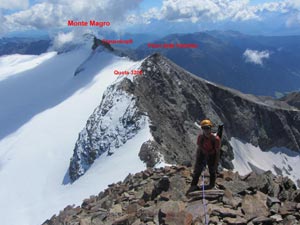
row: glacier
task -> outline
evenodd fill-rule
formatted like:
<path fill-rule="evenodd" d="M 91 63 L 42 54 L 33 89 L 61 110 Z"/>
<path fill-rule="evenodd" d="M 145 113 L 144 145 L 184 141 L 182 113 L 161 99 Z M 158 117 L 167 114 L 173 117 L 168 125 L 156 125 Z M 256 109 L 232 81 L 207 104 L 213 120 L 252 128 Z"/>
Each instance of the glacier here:
<path fill-rule="evenodd" d="M 0 80 L 0 116 L 2 133 L 0 137 L 0 209 L 1 225 L 31 225 L 40 224 L 67 205 L 73 204 L 80 205 L 83 199 L 91 195 L 96 195 L 110 184 L 124 179 L 128 174 L 137 172 L 146 168 L 145 164 L 138 158 L 138 152 L 142 143 L 152 138 L 147 124 L 131 139 L 122 146 L 111 156 L 101 155 L 93 164 L 83 177 L 73 184 L 64 185 L 63 181 L 69 165 L 78 134 L 84 127 L 88 118 L 100 103 L 103 93 L 108 86 L 121 78 L 113 74 L 114 69 L 126 70 L 135 67 L 140 62 L 134 62 L 125 57 L 119 57 L 107 52 L 92 52 L 88 49 L 82 48 L 60 54 L 53 54 L 38 65 L 31 65 L 18 71 L 11 70 L 11 77 L 7 73 L 5 79 Z M 84 69 L 77 76 L 73 75 L 79 65 Z"/>

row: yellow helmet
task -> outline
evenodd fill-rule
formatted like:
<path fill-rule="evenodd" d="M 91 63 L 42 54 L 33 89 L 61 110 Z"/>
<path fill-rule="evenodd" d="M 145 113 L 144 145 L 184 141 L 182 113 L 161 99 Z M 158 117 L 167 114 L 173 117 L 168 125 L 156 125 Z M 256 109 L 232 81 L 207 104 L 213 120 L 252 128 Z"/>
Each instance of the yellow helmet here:
<path fill-rule="evenodd" d="M 203 127 L 209 126 L 212 127 L 213 126 L 212 122 L 208 119 L 205 119 L 200 122 L 200 126 Z"/>

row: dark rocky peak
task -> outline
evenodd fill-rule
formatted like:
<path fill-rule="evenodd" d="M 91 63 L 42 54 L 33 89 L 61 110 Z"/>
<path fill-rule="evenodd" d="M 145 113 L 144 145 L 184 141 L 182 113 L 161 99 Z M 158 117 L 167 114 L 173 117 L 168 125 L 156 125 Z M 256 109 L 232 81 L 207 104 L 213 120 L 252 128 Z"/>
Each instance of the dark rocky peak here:
<path fill-rule="evenodd" d="M 294 92 L 290 93 L 280 99 L 282 101 L 287 103 L 292 106 L 297 107 L 299 110 L 300 108 L 300 92 Z"/>
<path fill-rule="evenodd" d="M 184 166 L 173 166 L 156 169 L 148 169 L 133 175 L 129 174 L 124 181 L 109 185 L 109 187 L 97 195 L 84 200 L 81 206 L 68 206 L 58 214 L 43 223 L 43 225 L 60 225 L 64 224 L 105 225 L 152 225 L 156 224 L 165 225 L 200 225 L 205 224 L 206 217 L 208 224 L 222 224 L 226 225 L 233 224 L 249 225 L 268 224 L 278 225 L 291 224 L 300 224 L 300 191 L 296 189 L 295 185 L 288 177 L 274 176 L 269 171 L 259 175 L 254 172 L 242 177 L 237 172 L 223 171 L 217 175 L 218 190 L 209 190 L 186 193 L 192 180 L 191 169 Z M 204 186 L 209 183 L 208 171 L 204 172 Z"/>
<path fill-rule="evenodd" d="M 92 50 L 95 50 L 97 47 L 102 46 L 106 49 L 108 49 L 110 51 L 114 51 L 114 49 L 109 43 L 102 41 L 102 40 L 95 37 L 94 36 L 93 41 Z"/>
<path fill-rule="evenodd" d="M 229 140 L 234 137 L 259 147 L 263 150 L 267 150 L 273 147 L 286 147 L 296 151 L 300 151 L 300 111 L 291 106 L 274 99 L 270 99 L 266 100 L 256 96 L 244 94 L 240 92 L 202 79 L 186 71 L 158 53 L 146 58 L 142 64 L 143 75 L 139 76 L 134 79 L 134 95 L 139 97 L 138 105 L 141 110 L 146 112 L 151 121 L 150 129 L 158 148 L 163 154 L 168 163 L 183 163 L 186 161 L 192 161 L 196 147 L 196 139 L 200 129 L 193 124 L 204 118 L 210 118 L 216 125 L 221 124 L 225 124 L 224 136 L 222 145 L 223 153 L 221 160 L 221 164 L 226 168 L 233 168 L 231 161 L 233 158 L 233 152 Z"/>
<path fill-rule="evenodd" d="M 92 50 L 101 52 L 102 51 L 106 51 L 110 52 L 115 55 L 120 57 L 124 57 L 133 58 L 130 55 L 130 51 L 125 50 L 127 49 L 122 49 L 114 48 L 107 42 L 101 40 L 94 36 L 93 41 Z"/>

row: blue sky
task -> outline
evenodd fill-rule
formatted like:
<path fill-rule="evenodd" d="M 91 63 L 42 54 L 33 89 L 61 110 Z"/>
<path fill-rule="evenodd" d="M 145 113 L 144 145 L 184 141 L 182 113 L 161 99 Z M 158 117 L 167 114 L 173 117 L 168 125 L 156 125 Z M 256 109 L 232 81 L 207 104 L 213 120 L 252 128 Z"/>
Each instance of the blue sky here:
<path fill-rule="evenodd" d="M 0 36 L 6 35 L 13 32 L 20 32 L 32 30 L 39 31 L 47 31 L 52 32 L 66 29 L 68 19 L 86 20 L 95 19 L 110 21 L 112 25 L 111 29 L 118 32 L 124 32 L 165 33 L 195 32 L 207 29 L 231 29 L 240 31 L 245 33 L 271 35 L 300 34 L 300 4 L 299 0 L 252 0 L 248 1 L 232 0 L 227 0 L 223 2 L 216 0 L 208 0 L 204 1 L 194 0 L 88 0 L 29 0 L 27 6 L 25 0 L 1 0 L 0 5 L 0 24 L 4 24 L 0 28 Z"/>

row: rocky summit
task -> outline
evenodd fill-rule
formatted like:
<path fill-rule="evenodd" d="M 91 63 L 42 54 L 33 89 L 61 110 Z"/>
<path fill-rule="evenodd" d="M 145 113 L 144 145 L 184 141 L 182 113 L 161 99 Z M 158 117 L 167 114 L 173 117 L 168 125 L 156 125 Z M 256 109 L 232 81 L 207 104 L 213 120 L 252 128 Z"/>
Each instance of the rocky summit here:
<path fill-rule="evenodd" d="M 109 185 L 107 189 L 94 196 L 84 200 L 81 206 L 68 206 L 58 214 L 43 223 L 43 225 L 137 225 L 145 224 L 150 225 L 158 224 L 169 225 L 233 224 L 246 225 L 273 224 L 287 225 L 300 224 L 300 191 L 288 177 L 275 176 L 269 171 L 262 174 L 251 173 L 245 176 L 241 176 L 236 172 L 224 170 L 218 174 L 217 182 L 218 190 L 209 190 L 187 193 L 192 179 L 192 169 L 184 166 L 169 166 L 159 168 L 147 169 L 134 175 L 130 174 L 121 182 Z M 208 174 L 205 170 L 204 185 L 208 183 Z M 200 179 L 199 186 L 203 183 Z"/>

